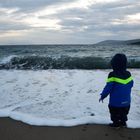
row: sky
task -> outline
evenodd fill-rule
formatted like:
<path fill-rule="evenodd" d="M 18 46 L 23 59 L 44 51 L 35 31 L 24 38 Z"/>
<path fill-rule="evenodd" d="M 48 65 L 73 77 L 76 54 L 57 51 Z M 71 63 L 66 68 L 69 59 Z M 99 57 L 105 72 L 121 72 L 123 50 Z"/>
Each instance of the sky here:
<path fill-rule="evenodd" d="M 93 44 L 105 40 L 123 40 L 136 39 L 140 38 L 140 0 L 0 0 L 0 45 L 5 44 Z"/>

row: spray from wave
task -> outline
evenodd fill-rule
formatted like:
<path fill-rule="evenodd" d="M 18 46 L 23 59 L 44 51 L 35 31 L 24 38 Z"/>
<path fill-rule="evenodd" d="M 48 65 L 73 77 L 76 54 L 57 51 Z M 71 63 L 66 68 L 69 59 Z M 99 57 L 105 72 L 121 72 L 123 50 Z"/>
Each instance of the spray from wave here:
<path fill-rule="evenodd" d="M 106 69 L 111 68 L 110 63 L 109 63 L 111 58 L 105 58 L 89 56 L 87 57 L 77 57 L 63 56 L 59 57 L 43 56 L 18 56 L 12 55 L 14 56 L 8 56 L 8 57 L 3 59 L 3 60 L 0 64 L 0 69 L 12 69 L 27 70 L 31 70 L 29 69 L 36 70 L 54 69 L 92 69 Z M 130 68 L 140 68 L 140 63 L 139 59 L 131 58 L 129 58 L 128 61 L 129 61 L 128 66 Z"/>

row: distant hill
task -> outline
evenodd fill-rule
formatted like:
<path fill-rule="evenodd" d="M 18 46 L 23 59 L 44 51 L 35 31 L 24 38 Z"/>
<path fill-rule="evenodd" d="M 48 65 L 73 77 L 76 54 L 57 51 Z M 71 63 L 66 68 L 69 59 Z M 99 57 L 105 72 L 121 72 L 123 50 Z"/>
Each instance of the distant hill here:
<path fill-rule="evenodd" d="M 126 41 L 118 40 L 108 40 L 102 41 L 96 44 L 97 45 L 140 45 L 140 39 L 136 39 L 132 40 L 124 40 Z"/>
<path fill-rule="evenodd" d="M 137 39 L 133 40 L 128 40 L 127 43 L 129 45 L 140 45 L 140 39 Z"/>

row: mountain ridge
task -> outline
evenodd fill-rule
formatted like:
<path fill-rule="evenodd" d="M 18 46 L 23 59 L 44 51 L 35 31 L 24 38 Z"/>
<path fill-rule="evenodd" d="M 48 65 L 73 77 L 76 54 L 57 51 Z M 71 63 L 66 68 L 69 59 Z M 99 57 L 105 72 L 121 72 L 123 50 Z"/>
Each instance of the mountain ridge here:
<path fill-rule="evenodd" d="M 97 45 L 115 45 L 113 44 L 118 45 L 140 45 L 140 39 L 133 39 L 131 40 L 108 40 L 102 41 L 98 43 L 95 44 Z"/>

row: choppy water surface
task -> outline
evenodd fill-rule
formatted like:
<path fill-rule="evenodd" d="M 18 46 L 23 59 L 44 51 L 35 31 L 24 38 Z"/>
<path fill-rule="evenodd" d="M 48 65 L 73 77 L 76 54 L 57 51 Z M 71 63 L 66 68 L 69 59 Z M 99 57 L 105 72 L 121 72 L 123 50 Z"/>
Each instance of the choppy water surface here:
<path fill-rule="evenodd" d="M 140 68 L 140 46 L 134 45 L 111 45 L 107 46 L 101 45 L 102 46 L 96 45 L 28 45 L 12 46 L 8 45 L 10 46 L 0 46 L 0 69 L 53 69 L 90 69 L 105 68 L 109 68 L 109 62 L 112 56 L 117 53 L 125 53 L 127 56 L 129 61 L 129 65 L 128 66 L 132 68 Z"/>

